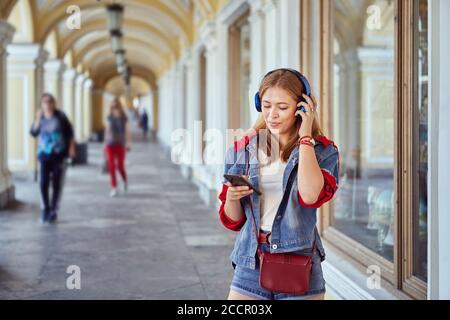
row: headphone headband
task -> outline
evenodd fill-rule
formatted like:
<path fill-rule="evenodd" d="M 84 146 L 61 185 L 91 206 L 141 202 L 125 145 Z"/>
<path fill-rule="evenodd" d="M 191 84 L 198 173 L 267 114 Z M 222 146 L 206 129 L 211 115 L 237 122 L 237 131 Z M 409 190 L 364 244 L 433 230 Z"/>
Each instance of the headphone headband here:
<path fill-rule="evenodd" d="M 286 71 L 290 72 L 296 76 L 302 84 L 306 95 L 311 97 L 311 87 L 308 81 L 305 76 L 302 75 L 299 71 L 289 68 L 280 68 L 271 71 L 267 73 L 264 77 L 262 81 L 267 77 L 273 73 L 279 71 Z M 258 91 L 255 96 L 255 106 L 257 111 L 260 112 L 262 111 L 261 100 L 261 98 Z M 302 97 L 299 97 L 297 102 L 303 102 L 306 100 Z"/>

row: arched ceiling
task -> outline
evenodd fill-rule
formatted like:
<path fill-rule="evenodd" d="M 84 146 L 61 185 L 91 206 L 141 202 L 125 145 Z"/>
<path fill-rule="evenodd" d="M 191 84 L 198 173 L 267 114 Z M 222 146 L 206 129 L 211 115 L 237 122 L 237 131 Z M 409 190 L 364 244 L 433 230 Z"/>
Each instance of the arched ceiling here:
<path fill-rule="evenodd" d="M 116 61 L 111 49 L 106 10 L 106 5 L 113 3 L 121 3 L 125 8 L 123 24 L 124 44 L 127 60 L 133 68 L 133 74 L 147 81 L 150 87 L 154 87 L 158 79 L 180 56 L 185 47 L 189 47 L 198 35 L 197 31 L 204 22 L 214 17 L 217 11 L 229 0 L 49 0 L 0 0 L 0 16 L 7 19 L 15 7 L 19 5 L 29 8 L 31 19 L 32 30 L 29 37 L 33 42 L 40 43 L 52 51 L 51 57 L 68 61 L 67 55 L 71 55 L 72 66 L 83 66 L 83 71 L 88 71 L 97 87 L 105 86 L 110 79 L 118 76 L 116 69 Z M 66 10 L 72 5 L 78 7 L 81 11 L 81 28 L 73 31 L 66 26 L 67 20 L 70 15 Z"/>
<path fill-rule="evenodd" d="M 137 76 L 131 76 L 131 96 L 141 96 L 147 94 L 151 89 L 148 84 L 148 82 L 141 77 Z M 105 90 L 117 97 L 125 94 L 125 92 L 122 81 L 121 77 L 117 76 L 118 77 L 111 78 L 105 85 Z"/>
<path fill-rule="evenodd" d="M 97 85 L 99 87 L 104 88 L 109 80 L 118 76 L 118 74 L 116 70 L 116 66 L 115 62 L 110 62 L 103 65 L 98 74 L 92 75 L 91 76 L 96 79 Z M 156 84 L 157 80 L 154 75 L 152 71 L 144 66 L 137 64 L 132 64 L 130 65 L 133 69 L 133 76 L 136 76 L 146 80 L 149 84 L 151 88 L 156 89 L 157 85 Z"/>
<path fill-rule="evenodd" d="M 1 18 L 6 20 L 9 16 L 12 10 L 16 4 L 17 0 L 13 1 L 0 1 L 0 16 Z"/>
<path fill-rule="evenodd" d="M 181 44 L 188 46 L 193 41 L 192 11 L 189 6 L 184 6 L 180 1 L 150 0 L 131 0 L 121 1 L 125 8 L 123 28 L 124 40 L 124 46 L 127 51 L 126 56 L 131 65 L 138 63 L 155 73 L 155 77 L 159 77 L 171 63 L 177 59 L 181 52 Z M 67 0 L 59 4 L 52 1 L 46 1 L 41 10 L 49 12 L 38 33 L 38 39 L 42 41 L 47 38 L 53 28 L 58 30 L 60 41 L 58 47 L 58 53 L 60 58 L 72 49 L 75 66 L 80 63 L 94 75 L 98 74 L 103 71 L 103 65 L 115 61 L 111 51 L 105 3 L 89 0 Z M 66 27 L 67 7 L 71 5 L 77 5 L 81 10 L 82 26 L 80 30 L 71 30 Z M 93 55 L 100 58 L 92 59 Z"/>

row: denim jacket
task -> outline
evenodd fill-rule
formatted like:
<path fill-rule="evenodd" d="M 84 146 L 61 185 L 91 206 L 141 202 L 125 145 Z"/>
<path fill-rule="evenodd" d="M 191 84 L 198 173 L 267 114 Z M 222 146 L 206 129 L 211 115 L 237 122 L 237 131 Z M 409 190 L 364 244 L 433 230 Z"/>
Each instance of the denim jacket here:
<path fill-rule="evenodd" d="M 278 212 L 273 223 L 271 238 L 271 253 L 297 252 L 304 254 L 310 253 L 315 239 L 322 262 L 325 258 L 325 252 L 316 226 L 317 218 L 316 213 L 318 208 L 332 198 L 338 187 L 339 171 L 339 155 L 338 150 L 334 143 L 325 137 L 316 138 L 315 154 L 324 177 L 324 186 L 319 198 L 315 204 L 305 204 L 299 195 L 297 183 L 297 172 L 293 173 L 299 160 L 299 147 L 295 148 L 291 154 L 284 172 L 282 182 L 282 191 L 286 192 L 286 186 L 291 173 L 295 175 L 293 182 L 284 213 Z M 252 269 L 256 269 L 256 255 L 258 244 L 254 227 L 256 221 L 256 230 L 260 230 L 260 197 L 255 193 L 240 200 L 241 204 L 244 209 L 245 217 L 240 221 L 233 221 L 223 212 L 226 199 L 227 188 L 225 179 L 223 188 L 219 198 L 222 203 L 219 212 L 222 223 L 228 228 L 239 233 L 236 239 L 234 248 L 230 257 L 234 264 Z M 226 156 L 224 174 L 246 175 L 248 170 L 249 180 L 253 186 L 259 187 L 260 166 L 257 155 L 257 134 L 247 136 L 228 150 Z M 249 157 L 249 161 L 245 161 L 245 156 Z M 253 210 L 255 221 L 252 216 Z"/>

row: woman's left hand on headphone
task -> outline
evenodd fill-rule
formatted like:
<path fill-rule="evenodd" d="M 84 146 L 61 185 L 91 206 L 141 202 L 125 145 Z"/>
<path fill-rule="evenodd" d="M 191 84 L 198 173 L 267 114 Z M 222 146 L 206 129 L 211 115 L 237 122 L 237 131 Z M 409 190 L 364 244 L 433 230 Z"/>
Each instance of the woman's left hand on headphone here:
<path fill-rule="evenodd" d="M 300 128 L 298 133 L 300 138 L 307 136 L 312 136 L 312 128 L 315 116 L 315 111 L 317 107 L 317 103 L 315 98 L 312 94 L 311 97 L 304 94 L 303 96 L 306 102 L 300 102 L 297 107 L 301 106 L 305 108 L 306 112 L 301 111 L 297 111 L 295 114 L 296 116 L 299 115 L 302 117 L 302 124 Z"/>

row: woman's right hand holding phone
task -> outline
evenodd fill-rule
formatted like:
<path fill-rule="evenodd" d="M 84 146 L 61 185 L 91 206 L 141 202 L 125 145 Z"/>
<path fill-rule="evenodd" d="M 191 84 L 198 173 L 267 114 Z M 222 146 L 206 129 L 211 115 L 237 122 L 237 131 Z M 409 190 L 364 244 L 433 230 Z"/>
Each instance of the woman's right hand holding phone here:
<path fill-rule="evenodd" d="M 225 211 L 226 215 L 234 221 L 240 221 L 244 216 L 244 212 L 240 200 L 245 197 L 253 194 L 253 190 L 248 186 L 234 186 L 229 182 L 225 183 L 228 187 L 225 206 Z M 248 177 L 242 176 L 246 179 Z"/>
<path fill-rule="evenodd" d="M 253 194 L 253 190 L 251 189 L 247 186 L 232 186 L 229 182 L 225 184 L 228 186 L 227 196 L 227 200 L 236 201 L 238 201 L 243 198 L 252 194 Z"/>

